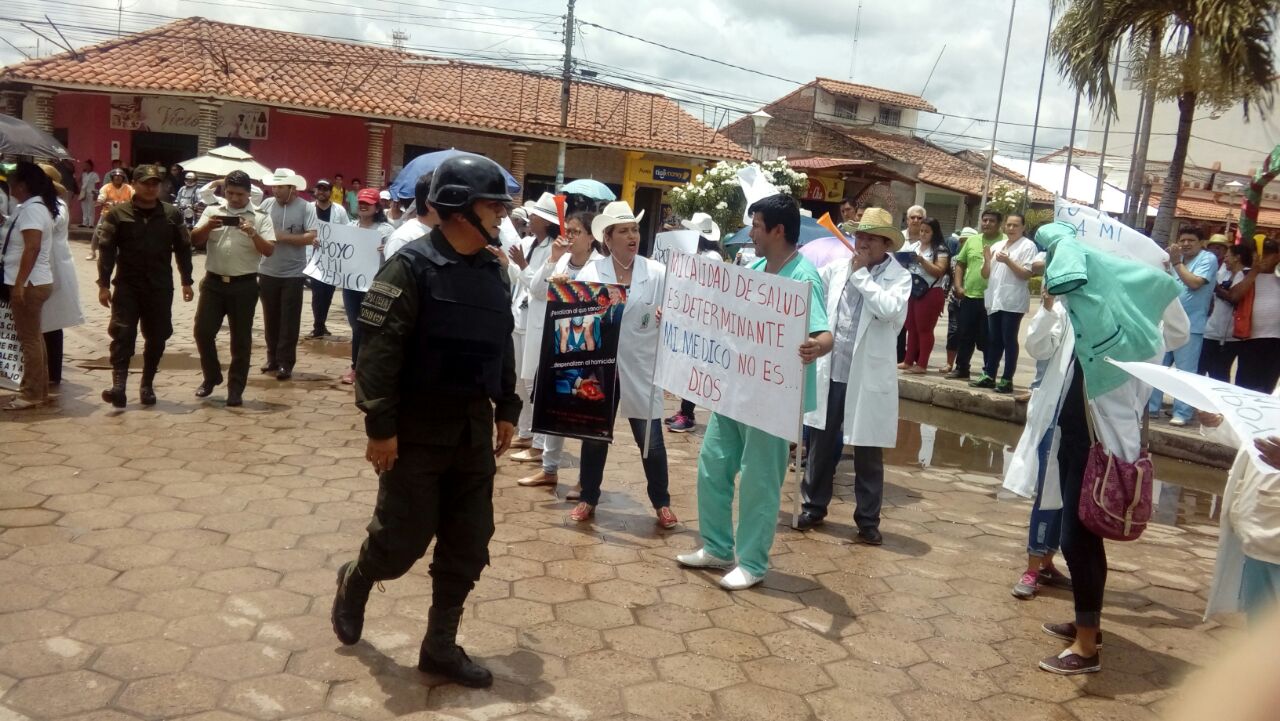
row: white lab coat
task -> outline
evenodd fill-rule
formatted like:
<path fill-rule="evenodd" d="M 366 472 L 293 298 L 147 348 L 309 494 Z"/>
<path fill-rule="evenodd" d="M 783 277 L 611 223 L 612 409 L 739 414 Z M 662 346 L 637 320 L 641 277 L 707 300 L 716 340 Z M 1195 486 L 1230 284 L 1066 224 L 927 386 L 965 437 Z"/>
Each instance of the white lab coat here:
<path fill-rule="evenodd" d="M 528 250 L 534 239 L 530 237 L 519 240 L 528 263 L 522 271 L 515 263 L 508 264 L 508 272 L 512 282 L 512 311 L 514 323 L 513 342 L 515 348 L 518 378 L 531 383 L 536 371 L 536 342 L 530 342 L 528 332 L 532 301 L 530 290 L 534 277 L 540 268 L 546 264 L 554 238 L 545 238 L 534 251 Z M 545 309 L 545 296 L 542 300 Z"/>
<path fill-rule="evenodd" d="M 621 395 L 620 411 L 623 418 L 656 419 L 663 417 L 663 393 L 653 384 L 660 324 L 657 319 L 665 283 L 665 266 L 657 261 L 641 256 L 635 256 L 632 277 L 622 318 L 622 327 L 619 339 L 618 366 Z M 618 283 L 613 258 L 603 258 L 586 265 L 576 277 L 579 282 Z"/>
<path fill-rule="evenodd" d="M 1075 339 L 1065 304 L 1059 299 L 1051 309 L 1041 308 L 1030 322 L 1024 348 L 1033 359 L 1049 361 L 1040 385 L 1033 391 L 1028 406 L 1026 423 L 1018 443 L 1005 468 L 1004 488 L 1024 497 L 1033 498 L 1039 471 L 1038 447 L 1045 434 L 1052 428 L 1054 433 L 1040 506 L 1054 509 L 1062 507 L 1061 488 L 1056 457 L 1060 436 L 1055 424 L 1067 378 L 1072 370 Z"/>
<path fill-rule="evenodd" d="M 844 443 L 857 446 L 891 448 L 896 446 L 898 403 L 898 382 L 896 366 L 896 339 L 905 322 L 911 286 L 909 271 L 891 258 L 877 283 L 864 267 L 851 275 L 849 262 L 830 263 L 821 270 L 826 296 L 827 317 L 834 331 L 840 300 L 847 282 L 851 282 L 864 297 L 855 338 L 846 397 L 843 427 Z M 817 360 L 817 408 L 805 416 L 805 425 L 824 430 L 831 379 L 832 352 Z"/>
<path fill-rule="evenodd" d="M 1280 563 L 1280 507 L 1273 501 L 1280 493 L 1280 472 L 1254 462 L 1244 444 L 1252 443 L 1252 439 L 1241 439 L 1226 422 L 1209 434 L 1211 439 L 1241 447 L 1230 471 L 1222 499 L 1219 547 L 1204 616 L 1205 620 L 1216 614 L 1240 611 L 1240 595 L 1243 567 L 1246 555 L 1268 563 Z M 1280 398 L 1280 385 L 1271 394 Z"/>
<path fill-rule="evenodd" d="M 45 333 L 84 324 L 85 319 L 80 302 L 79 289 L 75 265 L 69 244 L 68 233 L 70 218 L 68 206 L 65 201 L 58 199 L 59 213 L 55 223 L 49 258 L 53 279 L 52 293 L 42 308 L 41 331 Z"/>

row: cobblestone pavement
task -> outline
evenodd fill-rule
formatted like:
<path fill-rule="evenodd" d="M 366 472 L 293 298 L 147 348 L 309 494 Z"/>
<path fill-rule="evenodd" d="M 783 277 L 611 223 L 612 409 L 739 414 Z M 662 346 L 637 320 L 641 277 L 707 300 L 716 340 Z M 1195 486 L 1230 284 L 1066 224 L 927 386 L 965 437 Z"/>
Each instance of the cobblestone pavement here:
<path fill-rule="evenodd" d="M 189 333 L 194 305 L 177 304 L 177 335 L 159 382 L 160 405 L 114 414 L 96 396 L 105 382 L 105 310 L 89 308 L 90 324 L 68 335 L 68 369 L 57 406 L 0 420 L 0 719 L 201 719 L 523 719 L 948 719 L 1154 719 L 1180 679 L 1239 631 L 1199 622 L 1216 542 L 1216 527 L 1195 520 L 1152 528 L 1139 544 L 1112 544 L 1103 674 L 1080 678 L 1058 678 L 1036 670 L 1036 661 L 1062 647 L 1039 631 L 1040 622 L 1070 618 L 1070 596 L 1056 590 L 1024 603 L 1008 594 L 1022 563 L 1027 503 L 998 499 L 993 476 L 950 468 L 890 467 L 881 548 L 850 545 L 851 487 L 842 484 L 830 524 L 806 535 L 781 527 L 764 586 L 734 595 L 717 589 L 715 575 L 678 569 L 671 557 L 697 545 L 694 485 L 697 435 L 669 436 L 674 509 L 685 523 L 673 533 L 658 532 L 646 507 L 639 457 L 633 445 L 621 442 L 611 455 L 605 497 L 593 524 L 575 527 L 564 518 L 570 506 L 544 490 L 516 487 L 522 469 L 506 461 L 498 474 L 492 563 L 469 601 L 462 642 L 499 677 L 492 690 L 464 690 L 413 670 L 431 593 L 424 564 L 371 598 L 364 642 L 348 649 L 337 644 L 328 623 L 335 568 L 356 553 L 374 500 L 376 480 L 363 457 L 362 425 L 349 388 L 337 384 L 346 345 L 304 346 L 294 382 L 252 379 L 243 410 L 191 397 L 198 380 Z M 81 282 L 91 290 L 88 264 L 82 262 Z M 336 307 L 330 327 L 344 328 Z M 909 448 L 892 458 L 914 459 Z"/>

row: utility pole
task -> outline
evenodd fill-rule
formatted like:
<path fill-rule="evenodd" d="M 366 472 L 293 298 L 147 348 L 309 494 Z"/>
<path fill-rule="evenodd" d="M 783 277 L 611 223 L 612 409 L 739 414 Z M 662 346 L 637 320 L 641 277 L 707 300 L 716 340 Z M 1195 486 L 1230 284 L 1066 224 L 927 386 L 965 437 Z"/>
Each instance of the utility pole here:
<path fill-rule="evenodd" d="M 996 143 L 1003 97 L 1003 92 L 1005 81 L 1015 13 L 1017 0 L 1012 0 L 1003 62 L 998 94 L 995 118 L 993 126 L 991 150 L 987 159 L 979 218 L 986 208 L 990 186 L 994 157 L 997 148 Z"/>
<path fill-rule="evenodd" d="M 1132 155 L 1128 190 L 1127 225 L 1136 228 L 1145 227 L 1147 208 L 1144 198 L 1145 170 L 1150 141 L 1154 107 L 1156 103 L 1156 90 L 1155 67 L 1160 50 L 1160 43 L 1163 36 L 1163 28 L 1152 29 L 1148 47 L 1148 54 L 1145 60 L 1144 86 L 1139 117 L 1139 131 L 1136 136 Z"/>
<path fill-rule="evenodd" d="M 1070 172 L 1072 168 L 1074 149 L 1074 143 L 1076 135 L 1078 114 L 1079 114 L 1081 99 L 1081 92 L 1077 90 L 1074 107 L 1068 145 L 1064 176 L 1062 198 L 1067 199 L 1071 198 L 1068 194 Z"/>
<path fill-rule="evenodd" d="M 1055 6 L 1050 3 L 1050 12 L 1046 34 L 1045 47 L 1046 51 L 1042 60 L 1042 65 L 1038 89 L 1036 109 L 1033 124 L 1033 132 L 1031 140 L 1031 149 L 1026 178 L 1024 185 L 1023 202 L 1023 211 L 1030 207 L 1029 196 L 1029 188 L 1031 181 L 1032 171 L 1035 161 L 1038 126 L 1043 95 L 1043 88 L 1045 79 L 1049 47 L 1053 26 Z"/>
<path fill-rule="evenodd" d="M 574 11 L 576 0 L 568 0 L 567 14 L 565 19 L 564 40 L 565 47 L 562 72 L 561 101 L 561 130 L 563 135 L 567 135 L 572 73 L 572 54 L 574 31 Z M 564 178 L 567 144 L 563 138 L 559 143 L 558 148 L 556 179 L 555 185 L 557 192 L 564 184 Z"/>
<path fill-rule="evenodd" d="M 1099 161 L 1098 172 L 1096 180 L 1095 195 L 1093 204 L 1095 209 L 1100 209 L 1104 181 L 1109 134 L 1112 120 L 1112 114 L 1108 114 L 1105 121 Z M 1121 45 L 1117 45 L 1111 81 L 1113 90 L 1117 81 L 1119 68 Z"/>

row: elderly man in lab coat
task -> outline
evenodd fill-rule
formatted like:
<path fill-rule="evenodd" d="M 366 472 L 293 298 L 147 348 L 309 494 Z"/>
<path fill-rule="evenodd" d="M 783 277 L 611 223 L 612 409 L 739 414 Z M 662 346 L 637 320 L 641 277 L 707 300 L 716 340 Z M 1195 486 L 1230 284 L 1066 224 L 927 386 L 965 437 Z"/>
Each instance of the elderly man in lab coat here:
<path fill-rule="evenodd" d="M 855 229 L 855 253 L 848 263 L 831 263 L 821 271 L 826 291 L 826 310 L 834 335 L 834 351 L 817 361 L 818 408 L 804 417 L 810 432 L 808 462 L 802 488 L 803 510 L 796 528 L 805 531 L 823 523 L 833 492 L 834 476 L 845 444 L 854 445 L 856 541 L 876 546 L 883 542 L 879 527 L 884 481 L 883 448 L 896 446 L 898 396 L 896 362 L 896 339 L 905 322 L 912 276 L 891 254 L 900 249 L 905 239 L 888 211 L 868 207 Z"/>

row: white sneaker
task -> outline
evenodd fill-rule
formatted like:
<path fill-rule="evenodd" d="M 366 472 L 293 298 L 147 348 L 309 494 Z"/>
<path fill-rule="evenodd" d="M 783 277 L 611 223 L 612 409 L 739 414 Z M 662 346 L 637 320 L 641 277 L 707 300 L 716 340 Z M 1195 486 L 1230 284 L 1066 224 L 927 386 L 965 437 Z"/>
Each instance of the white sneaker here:
<path fill-rule="evenodd" d="M 740 565 L 734 568 L 719 581 L 720 586 L 728 590 L 734 591 L 747 589 L 759 583 L 764 579 L 763 575 L 757 576 L 747 571 Z"/>
<path fill-rule="evenodd" d="M 691 553 L 681 554 L 676 557 L 677 562 L 683 566 L 697 568 L 731 568 L 735 562 L 731 559 L 722 559 L 707 552 L 705 548 L 701 548 L 696 551 Z"/>
<path fill-rule="evenodd" d="M 1177 417 L 1170 418 L 1169 425 L 1171 426 L 1180 427 L 1184 427 L 1188 425 L 1188 421 Z"/>

